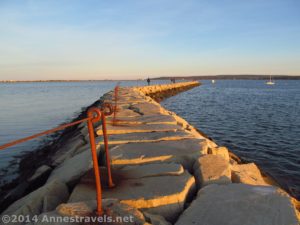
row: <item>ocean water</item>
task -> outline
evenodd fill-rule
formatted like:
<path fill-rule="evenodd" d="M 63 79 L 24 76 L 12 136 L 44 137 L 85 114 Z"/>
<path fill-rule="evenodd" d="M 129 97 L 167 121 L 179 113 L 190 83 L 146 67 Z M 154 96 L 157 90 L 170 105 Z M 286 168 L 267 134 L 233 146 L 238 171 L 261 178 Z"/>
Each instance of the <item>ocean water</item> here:
<path fill-rule="evenodd" d="M 7 143 L 11 141 L 32 135 L 55 127 L 66 122 L 70 121 L 78 116 L 84 107 L 87 107 L 96 101 L 105 93 L 111 90 L 117 85 L 118 81 L 98 81 L 96 82 L 54 82 L 32 83 L 0 83 L 0 145 Z M 0 186 L 17 176 L 16 171 L 18 167 L 18 162 L 23 153 L 29 151 L 34 151 L 38 146 L 43 145 L 44 141 L 49 138 L 42 137 L 6 149 L 0 152 Z M 141 86 L 147 83 L 144 81 L 120 81 L 120 86 Z M 152 81 L 151 84 L 162 83 L 165 81 Z"/>
<path fill-rule="evenodd" d="M 273 177 L 276 181 L 293 195 L 300 199 L 300 80 L 277 80 L 276 85 L 272 86 L 265 85 L 264 81 L 258 80 L 217 80 L 214 85 L 209 81 L 202 81 L 203 85 L 163 101 L 162 105 L 168 109 L 177 113 L 206 134 L 219 144 L 227 147 L 233 152 L 245 160 L 251 162 L 257 163 L 262 169 Z"/>

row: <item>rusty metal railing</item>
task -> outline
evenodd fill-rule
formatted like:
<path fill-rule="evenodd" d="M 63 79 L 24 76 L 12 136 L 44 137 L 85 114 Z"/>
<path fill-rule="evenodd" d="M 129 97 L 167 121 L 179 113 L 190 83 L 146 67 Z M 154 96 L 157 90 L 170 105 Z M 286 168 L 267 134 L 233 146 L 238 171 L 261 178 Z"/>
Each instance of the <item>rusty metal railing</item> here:
<path fill-rule="evenodd" d="M 74 122 L 62 125 L 49 130 L 44 131 L 21 139 L 17 140 L 11 142 L 0 146 L 0 150 L 3 150 L 9 147 L 31 140 L 36 138 L 42 136 L 76 125 L 81 124 L 79 123 L 87 122 L 89 137 L 92 156 L 96 187 L 96 191 L 97 207 L 96 212 L 99 216 L 103 214 L 102 203 L 102 194 L 100 172 L 98 163 L 98 159 L 95 141 L 94 126 L 93 124 L 101 120 L 102 122 L 102 127 L 106 159 L 108 182 L 109 187 L 113 187 L 114 185 L 112 178 L 109 153 L 107 133 L 106 128 L 106 116 L 110 115 L 114 113 L 114 109 L 116 106 L 113 108 L 111 104 L 105 102 L 102 106 L 101 111 L 99 108 L 93 107 L 90 108 L 87 113 L 87 118 L 82 119 Z M 109 112 L 106 111 L 109 109 Z"/>
<path fill-rule="evenodd" d="M 112 105 L 108 103 L 103 103 L 102 108 L 102 112 L 101 116 L 102 122 L 102 128 L 104 143 L 105 150 L 106 156 L 106 161 L 108 177 L 108 184 L 110 188 L 114 187 L 115 186 L 112 180 L 111 169 L 109 152 L 108 145 L 108 138 L 106 124 L 106 120 L 105 116 L 111 115 L 114 111 Z M 105 109 L 108 108 L 109 110 L 109 112 L 106 112 Z"/>
<path fill-rule="evenodd" d="M 116 125 L 117 121 L 116 115 L 118 110 L 117 106 L 118 102 L 118 98 L 119 98 L 118 94 L 119 90 L 119 85 L 118 83 L 114 89 L 114 109 L 113 116 L 113 120 L 112 124 L 115 125 Z"/>

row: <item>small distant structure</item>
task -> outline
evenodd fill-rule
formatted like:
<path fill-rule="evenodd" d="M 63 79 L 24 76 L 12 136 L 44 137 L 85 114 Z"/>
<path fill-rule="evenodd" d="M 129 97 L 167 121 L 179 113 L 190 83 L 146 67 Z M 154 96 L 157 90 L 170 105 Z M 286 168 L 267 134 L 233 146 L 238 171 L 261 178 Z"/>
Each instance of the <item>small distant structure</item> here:
<path fill-rule="evenodd" d="M 270 78 L 269 81 L 266 82 L 267 85 L 275 85 L 275 81 L 272 80 L 272 76 L 270 74 Z"/>
<path fill-rule="evenodd" d="M 147 79 L 148 86 L 149 86 L 151 81 L 149 77 Z"/>
<path fill-rule="evenodd" d="M 172 83 L 175 83 L 176 81 L 176 79 L 174 78 L 172 78 L 170 79 Z"/>

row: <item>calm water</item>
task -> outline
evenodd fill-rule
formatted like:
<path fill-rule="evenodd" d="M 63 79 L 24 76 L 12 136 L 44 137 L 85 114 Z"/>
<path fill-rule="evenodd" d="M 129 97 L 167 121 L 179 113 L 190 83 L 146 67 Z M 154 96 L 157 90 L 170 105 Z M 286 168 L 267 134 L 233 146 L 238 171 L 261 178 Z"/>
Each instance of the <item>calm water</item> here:
<path fill-rule="evenodd" d="M 282 185 L 299 199 L 300 197 L 300 81 L 277 81 L 275 86 L 271 86 L 265 85 L 263 81 L 218 80 L 214 85 L 209 81 L 203 81 L 203 85 L 186 92 L 165 100 L 162 104 L 170 110 L 176 112 L 209 136 L 213 138 L 218 144 L 226 146 L 234 153 L 246 160 L 255 162 L 278 181 Z"/>
<path fill-rule="evenodd" d="M 75 118 L 81 112 L 83 107 L 87 107 L 99 99 L 105 93 L 113 89 L 118 82 L 78 82 L 32 83 L 0 83 L 0 145 L 21 138 L 52 128 L 58 125 Z M 0 185 L 16 176 L 17 163 L 20 155 L 24 152 L 33 150 L 41 144 L 45 138 L 35 139 L 35 140 L 23 143 L 7 149 L 0 152 Z M 144 81 L 122 81 L 121 86 L 128 86 L 145 85 Z M 162 81 L 152 81 L 152 83 L 162 83 Z M 11 165 L 12 161 L 16 163 Z M 9 170 L 7 165 L 10 165 Z"/>

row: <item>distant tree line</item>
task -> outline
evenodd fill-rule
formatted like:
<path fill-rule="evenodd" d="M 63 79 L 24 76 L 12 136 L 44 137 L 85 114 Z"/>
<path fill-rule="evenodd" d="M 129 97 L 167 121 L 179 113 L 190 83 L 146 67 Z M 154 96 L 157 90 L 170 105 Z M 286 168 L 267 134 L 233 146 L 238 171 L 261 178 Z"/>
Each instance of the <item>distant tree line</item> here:
<path fill-rule="evenodd" d="M 221 80 L 265 80 L 269 79 L 270 75 L 201 75 L 197 76 L 179 76 L 175 78 L 178 80 L 206 80 L 208 79 Z M 287 75 L 272 75 L 272 79 L 277 80 L 300 80 L 300 75 L 295 76 Z M 154 80 L 169 80 L 175 77 L 173 76 L 171 77 L 165 76 L 162 77 L 152 78 Z"/>

